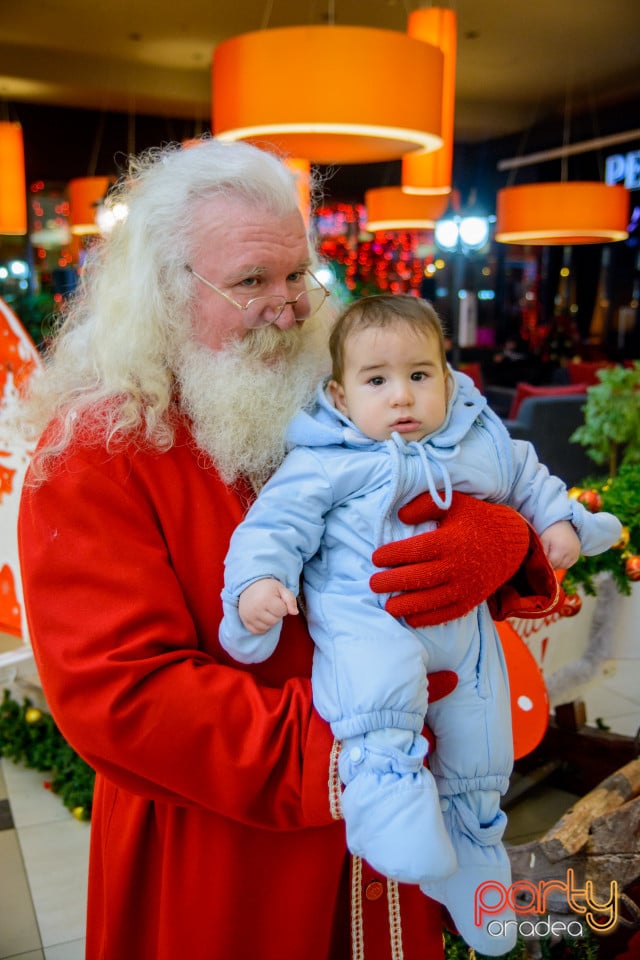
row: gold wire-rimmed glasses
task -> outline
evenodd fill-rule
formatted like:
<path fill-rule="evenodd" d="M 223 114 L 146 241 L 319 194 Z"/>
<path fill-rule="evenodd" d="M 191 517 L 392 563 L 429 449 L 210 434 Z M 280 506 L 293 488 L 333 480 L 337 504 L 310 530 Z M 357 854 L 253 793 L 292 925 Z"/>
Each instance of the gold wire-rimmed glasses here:
<path fill-rule="evenodd" d="M 251 298 L 245 305 L 238 302 L 210 281 L 194 270 L 190 265 L 186 263 L 185 268 L 197 279 L 213 290 L 246 315 L 249 326 L 259 325 L 262 317 L 267 317 L 262 322 L 268 324 L 276 323 L 282 314 L 287 305 L 291 305 L 296 320 L 305 320 L 315 315 L 330 294 L 329 290 L 320 282 L 310 270 L 305 270 L 305 276 L 309 276 L 316 285 L 303 290 L 294 299 L 288 299 L 281 295 L 271 295 Z"/>

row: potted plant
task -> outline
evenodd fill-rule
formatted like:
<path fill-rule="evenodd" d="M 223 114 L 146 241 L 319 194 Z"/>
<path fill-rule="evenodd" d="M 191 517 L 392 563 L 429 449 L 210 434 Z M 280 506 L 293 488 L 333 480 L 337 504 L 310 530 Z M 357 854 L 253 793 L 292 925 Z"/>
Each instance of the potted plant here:
<path fill-rule="evenodd" d="M 587 401 L 584 409 L 585 421 L 574 433 L 570 439 L 584 446 L 588 455 L 598 464 L 606 465 L 609 478 L 615 478 L 621 465 L 630 463 L 638 465 L 640 461 L 640 361 L 635 361 L 632 367 L 616 366 L 599 370 L 597 376 L 600 382 L 587 390 Z"/>

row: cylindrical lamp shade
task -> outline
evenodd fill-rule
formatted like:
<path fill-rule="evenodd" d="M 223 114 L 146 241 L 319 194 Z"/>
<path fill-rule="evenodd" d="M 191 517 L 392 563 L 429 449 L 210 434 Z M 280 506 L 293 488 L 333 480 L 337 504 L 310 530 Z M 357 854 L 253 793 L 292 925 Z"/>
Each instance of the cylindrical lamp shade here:
<path fill-rule="evenodd" d="M 365 192 L 365 203 L 367 214 L 366 229 L 372 232 L 388 230 L 393 231 L 433 229 L 437 220 L 441 218 L 447 209 L 449 201 L 448 196 L 426 196 L 406 194 L 400 186 L 374 188 Z"/>
<path fill-rule="evenodd" d="M 499 242 L 529 245 L 573 245 L 619 241 L 628 238 L 629 206 L 629 191 L 621 185 L 608 185 L 600 182 L 576 181 L 543 183 L 508 187 L 498 191 L 497 199 L 495 239 Z"/>
<path fill-rule="evenodd" d="M 442 116 L 441 134 L 443 143 L 438 150 L 427 153 L 419 151 L 406 154 L 402 160 L 402 187 L 407 193 L 446 194 L 451 193 L 454 135 L 456 67 L 457 47 L 457 17 L 453 10 L 435 7 L 414 10 L 408 17 L 408 35 L 434 46 L 442 51 L 444 57 L 442 98 L 441 102 Z"/>
<path fill-rule="evenodd" d="M 21 125 L 13 122 L 0 122 L 0 235 L 22 235 L 27 233 L 27 215 L 23 136 Z"/>
<path fill-rule="evenodd" d="M 441 111 L 443 56 L 439 50 L 400 32 L 352 26 L 297 26 L 251 32 L 230 39 L 217 46 L 213 55 L 212 128 L 218 140 L 250 140 L 258 145 L 319 164 L 376 162 L 396 159 L 414 149 L 434 150 L 441 146 Z"/>
<path fill-rule="evenodd" d="M 100 177 L 94 176 L 74 179 L 69 182 L 68 187 L 70 229 L 73 235 L 81 235 L 98 234 L 100 230 L 96 220 L 97 207 L 104 198 L 112 181 L 107 177 Z"/>

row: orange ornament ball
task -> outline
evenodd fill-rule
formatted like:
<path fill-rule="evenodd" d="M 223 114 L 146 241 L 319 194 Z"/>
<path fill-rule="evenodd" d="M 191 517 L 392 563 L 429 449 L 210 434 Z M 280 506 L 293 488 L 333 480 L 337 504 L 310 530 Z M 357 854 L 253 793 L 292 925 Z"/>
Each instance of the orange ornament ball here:
<path fill-rule="evenodd" d="M 636 555 L 630 555 L 625 562 L 625 573 L 629 580 L 634 581 L 634 582 L 640 580 L 640 556 Z"/>
<path fill-rule="evenodd" d="M 624 550 L 627 546 L 629 542 L 630 536 L 629 528 L 627 526 L 623 526 L 619 540 L 614 544 L 613 543 L 612 549 L 620 550 Z"/>

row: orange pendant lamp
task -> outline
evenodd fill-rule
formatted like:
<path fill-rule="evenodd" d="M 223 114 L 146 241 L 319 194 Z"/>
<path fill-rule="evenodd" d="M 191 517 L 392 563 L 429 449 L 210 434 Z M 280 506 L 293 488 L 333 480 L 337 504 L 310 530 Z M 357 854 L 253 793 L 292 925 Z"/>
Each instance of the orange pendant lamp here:
<path fill-rule="evenodd" d="M 311 204 L 311 191 L 310 187 L 311 179 L 311 165 L 308 160 L 301 158 L 285 158 L 284 163 L 293 175 L 296 183 L 299 201 L 299 207 L 303 217 L 305 224 L 308 228 L 310 222 Z"/>
<path fill-rule="evenodd" d="M 112 181 L 107 177 L 90 176 L 71 180 L 68 185 L 68 193 L 70 210 L 69 215 L 71 233 L 80 236 L 97 234 L 101 231 L 96 220 L 96 215 L 98 206 L 105 196 Z"/>
<path fill-rule="evenodd" d="M 441 146 L 443 55 L 439 49 L 400 32 L 373 28 L 331 25 L 327 26 L 297 26 L 249 32 L 222 42 L 214 51 L 212 73 L 212 128 L 217 139 L 229 141 L 249 140 L 260 146 L 319 164 L 377 162 L 397 159 L 411 150 L 435 150 Z"/>
<path fill-rule="evenodd" d="M 27 233 L 27 214 L 23 135 L 20 123 L 4 121 L 0 123 L 0 235 L 22 235 Z"/>
<path fill-rule="evenodd" d="M 627 240 L 630 198 L 628 189 L 619 185 L 608 185 L 600 182 L 580 181 L 566 182 L 562 181 L 507 187 L 498 191 L 497 197 L 495 238 L 498 242 L 529 245 L 574 245 Z"/>
<path fill-rule="evenodd" d="M 435 7 L 413 10 L 408 19 L 408 35 L 432 45 L 441 50 L 444 60 L 443 85 L 441 104 L 442 115 L 441 132 L 443 143 L 439 149 L 429 153 L 419 151 L 404 155 L 402 162 L 402 188 L 406 193 L 427 194 L 446 194 L 451 193 L 454 132 L 456 66 L 457 46 L 457 19 L 454 10 Z"/>
<path fill-rule="evenodd" d="M 371 232 L 388 230 L 394 231 L 434 229 L 436 221 L 442 217 L 448 208 L 449 200 L 448 196 L 423 196 L 406 194 L 400 186 L 374 188 L 365 192 L 365 202 L 367 217 L 366 229 Z"/>

